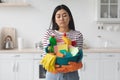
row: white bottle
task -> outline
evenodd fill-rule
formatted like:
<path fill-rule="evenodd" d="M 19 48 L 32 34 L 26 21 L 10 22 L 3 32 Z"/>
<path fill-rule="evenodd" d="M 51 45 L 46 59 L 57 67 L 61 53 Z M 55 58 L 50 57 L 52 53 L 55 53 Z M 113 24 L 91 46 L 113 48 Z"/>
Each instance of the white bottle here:
<path fill-rule="evenodd" d="M 98 48 L 102 48 L 102 43 L 103 45 L 102 41 L 102 37 L 100 36 L 101 35 L 97 36 L 97 42 L 96 40 L 97 44 L 96 47 Z"/>
<path fill-rule="evenodd" d="M 106 40 L 104 43 L 104 47 L 107 48 L 111 48 L 112 44 L 110 40 Z"/>
<path fill-rule="evenodd" d="M 108 46 L 108 41 L 105 41 L 104 46 L 106 49 Z"/>
<path fill-rule="evenodd" d="M 23 49 L 24 45 L 23 47 L 23 38 L 19 37 L 18 38 L 18 50 L 19 50 Z"/>

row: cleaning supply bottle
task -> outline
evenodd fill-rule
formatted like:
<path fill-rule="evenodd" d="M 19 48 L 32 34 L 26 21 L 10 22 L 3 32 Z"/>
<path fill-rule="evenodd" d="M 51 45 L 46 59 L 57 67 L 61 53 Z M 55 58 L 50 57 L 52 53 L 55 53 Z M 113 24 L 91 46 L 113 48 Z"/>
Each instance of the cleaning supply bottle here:
<path fill-rule="evenodd" d="M 49 43 L 50 43 L 48 47 L 49 52 L 54 53 L 54 46 L 57 45 L 57 41 L 55 37 L 55 36 L 52 35 L 49 39 Z"/>
<path fill-rule="evenodd" d="M 71 41 L 66 35 L 66 33 L 64 33 L 64 36 L 63 34 L 62 38 L 65 44 L 70 45 L 71 45 Z"/>
<path fill-rule="evenodd" d="M 53 46 L 55 46 L 57 43 L 56 39 L 54 35 L 52 35 L 49 39 L 50 44 Z"/>

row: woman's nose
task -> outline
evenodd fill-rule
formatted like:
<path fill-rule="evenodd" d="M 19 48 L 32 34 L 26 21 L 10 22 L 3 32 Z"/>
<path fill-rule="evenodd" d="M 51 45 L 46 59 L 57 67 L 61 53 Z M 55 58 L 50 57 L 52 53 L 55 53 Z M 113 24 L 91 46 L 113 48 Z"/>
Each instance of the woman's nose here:
<path fill-rule="evenodd" d="M 60 20 L 63 20 L 64 19 L 62 15 L 60 18 Z"/>

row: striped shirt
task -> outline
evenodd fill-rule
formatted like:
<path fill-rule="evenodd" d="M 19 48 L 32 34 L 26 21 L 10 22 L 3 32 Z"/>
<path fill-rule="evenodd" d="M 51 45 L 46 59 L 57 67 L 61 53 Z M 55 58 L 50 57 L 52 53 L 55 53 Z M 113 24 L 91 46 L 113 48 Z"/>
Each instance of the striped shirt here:
<path fill-rule="evenodd" d="M 60 73 L 54 74 L 50 72 L 47 72 L 46 75 L 46 80 L 79 80 L 79 78 L 78 71 L 73 71 L 75 72 L 64 73 Z M 71 31 L 67 32 L 66 31 L 66 36 L 72 41 L 76 41 L 76 47 L 79 47 L 77 48 L 82 49 L 83 43 L 83 36 L 80 32 L 80 31 L 69 30 Z M 49 40 L 50 36 L 53 36 L 54 35 L 57 40 L 57 41 L 62 42 L 62 37 L 64 33 L 60 32 L 56 30 L 52 30 L 51 29 L 47 30 L 47 31 L 44 36 L 43 41 L 43 46 L 46 47 L 47 47 L 48 43 L 49 45 Z M 45 54 L 42 55 L 45 56 Z"/>
<path fill-rule="evenodd" d="M 74 47 L 79 47 L 77 48 L 82 49 L 83 45 L 83 36 L 80 32 L 80 31 L 69 30 L 71 31 L 67 32 L 66 31 L 66 36 L 72 41 L 76 41 L 76 46 Z M 47 47 L 48 43 L 49 45 L 49 40 L 50 36 L 53 36 L 54 35 L 57 40 L 58 41 L 62 41 L 62 37 L 64 33 L 60 32 L 56 30 L 54 30 L 48 29 L 44 36 L 43 40 L 43 44 L 44 48 Z"/>

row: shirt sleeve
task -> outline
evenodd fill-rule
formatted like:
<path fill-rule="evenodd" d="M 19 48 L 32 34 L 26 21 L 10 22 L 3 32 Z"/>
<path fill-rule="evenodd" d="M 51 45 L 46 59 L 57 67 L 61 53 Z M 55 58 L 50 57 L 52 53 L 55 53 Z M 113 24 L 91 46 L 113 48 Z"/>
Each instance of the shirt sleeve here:
<path fill-rule="evenodd" d="M 79 50 L 83 48 L 83 37 L 82 33 L 78 32 L 76 38 L 77 36 L 76 43 L 77 41 L 77 46 L 79 49 Z"/>
<path fill-rule="evenodd" d="M 46 55 L 45 48 L 48 46 L 49 42 L 49 37 L 53 34 L 53 30 L 48 29 L 45 33 L 43 37 L 42 44 L 43 42 L 44 53 L 41 55 L 44 56 Z"/>

